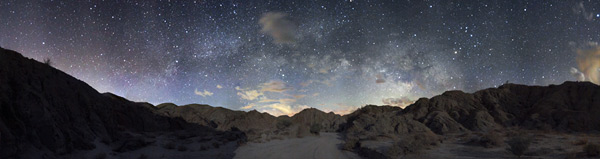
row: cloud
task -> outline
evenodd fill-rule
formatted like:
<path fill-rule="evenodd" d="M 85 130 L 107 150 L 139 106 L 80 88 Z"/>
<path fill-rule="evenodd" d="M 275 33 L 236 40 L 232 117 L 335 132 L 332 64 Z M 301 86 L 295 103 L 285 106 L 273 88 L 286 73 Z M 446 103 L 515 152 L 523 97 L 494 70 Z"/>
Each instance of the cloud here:
<path fill-rule="evenodd" d="M 264 106 L 264 112 L 266 112 L 270 114 L 275 116 L 286 115 L 291 116 L 296 113 L 304 109 L 309 108 L 311 108 L 305 105 L 300 105 L 292 106 L 287 104 L 281 103 L 276 103 L 272 104 Z"/>
<path fill-rule="evenodd" d="M 303 95 L 302 94 L 298 95 L 293 95 L 291 96 L 297 99 L 303 98 L 307 95 Z"/>
<path fill-rule="evenodd" d="M 308 81 L 300 83 L 300 84 L 302 87 L 306 87 L 313 83 L 315 81 L 311 80 L 308 80 Z"/>
<path fill-rule="evenodd" d="M 593 14 L 593 13 L 586 11 L 585 5 L 584 5 L 583 1 L 578 3 L 574 6 L 572 8 L 574 14 L 582 16 L 585 19 L 589 21 L 593 20 L 594 15 Z"/>
<path fill-rule="evenodd" d="M 258 86 L 260 87 L 261 92 L 276 92 L 280 93 L 292 89 L 288 87 L 287 87 L 285 83 L 281 81 L 269 81 L 271 82 L 264 83 Z"/>
<path fill-rule="evenodd" d="M 341 103 L 337 103 L 334 105 L 338 108 L 334 108 L 333 110 L 327 109 L 322 110 L 326 112 L 330 111 L 334 112 L 336 114 L 342 115 L 349 114 L 357 110 L 359 108 L 356 106 L 354 106 Z"/>
<path fill-rule="evenodd" d="M 571 66 L 570 72 L 576 79 L 578 81 L 585 81 L 585 75 L 577 69 L 572 67 Z"/>
<path fill-rule="evenodd" d="M 237 94 L 239 96 L 243 99 L 248 100 L 254 100 L 258 98 L 259 97 L 264 95 L 263 93 L 256 90 L 249 90 L 243 89 L 239 87 L 235 87 L 235 89 L 239 91 Z"/>
<path fill-rule="evenodd" d="M 250 104 L 249 104 L 241 108 L 242 109 L 251 109 L 256 105 L 252 103 Z"/>
<path fill-rule="evenodd" d="M 410 99 L 406 97 L 402 97 L 400 98 L 386 98 L 382 99 L 382 102 L 386 105 L 402 107 L 405 107 L 415 102 L 413 101 L 415 100 L 410 100 Z"/>
<path fill-rule="evenodd" d="M 261 32 L 270 35 L 274 39 L 275 43 L 294 43 L 296 38 L 295 35 L 296 29 L 297 27 L 295 23 L 289 19 L 287 13 L 277 12 L 269 12 L 260 17 L 259 23 L 261 26 Z"/>
<path fill-rule="evenodd" d="M 327 68 L 321 68 L 321 70 L 320 68 L 318 72 L 322 74 L 325 74 L 329 72 L 329 69 Z"/>
<path fill-rule="evenodd" d="M 600 84 L 600 46 L 595 45 L 593 48 L 587 49 L 578 49 L 577 52 L 576 62 L 577 62 L 579 70 L 586 76 L 584 76 L 585 80 L 586 80 L 596 84 Z"/>
<path fill-rule="evenodd" d="M 194 91 L 195 94 L 203 97 L 210 96 L 211 96 L 215 93 L 210 92 L 206 90 L 202 91 L 204 92 L 198 91 L 196 88 Z"/>
<path fill-rule="evenodd" d="M 220 89 L 223 88 L 221 85 L 216 85 L 216 88 Z"/>
<path fill-rule="evenodd" d="M 275 99 L 263 98 L 257 102 L 262 103 L 269 103 L 273 102 L 280 103 L 291 103 L 296 102 L 296 99 L 290 98 Z"/>

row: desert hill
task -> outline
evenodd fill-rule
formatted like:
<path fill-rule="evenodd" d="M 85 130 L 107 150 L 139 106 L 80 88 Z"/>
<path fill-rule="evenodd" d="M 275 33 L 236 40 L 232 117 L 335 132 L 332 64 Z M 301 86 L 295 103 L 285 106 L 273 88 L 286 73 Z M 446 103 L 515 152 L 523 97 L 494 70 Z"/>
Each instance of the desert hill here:
<path fill-rule="evenodd" d="M 491 88 L 471 93 L 465 93 L 461 91 L 449 91 L 430 99 L 422 98 L 404 109 L 392 107 L 366 106 L 348 115 L 348 120 L 344 132 L 346 136 L 346 147 L 368 156 L 392 157 L 397 155 L 408 154 L 421 149 L 439 144 L 442 135 L 473 132 L 481 132 L 486 133 L 499 130 L 517 129 L 567 132 L 595 132 L 600 131 L 600 86 L 587 82 L 566 82 L 560 85 L 540 86 L 530 86 L 514 84 L 506 84 L 496 88 Z"/>
<path fill-rule="evenodd" d="M 238 129 L 246 133 L 251 141 L 267 140 L 273 138 L 282 138 L 309 135 L 309 127 L 317 124 L 322 132 L 337 132 L 341 124 L 345 124 L 345 117 L 332 113 L 326 113 L 314 108 L 305 109 L 291 117 L 287 116 L 282 116 L 276 117 L 266 113 L 261 113 L 255 110 L 247 112 L 230 110 L 222 107 L 213 107 L 206 105 L 193 104 L 181 106 L 177 106 L 171 103 L 164 103 L 156 106 L 163 115 L 173 117 L 179 117 L 191 123 L 195 123 L 201 125 L 210 127 L 223 131 L 230 130 L 233 128 Z"/>
<path fill-rule="evenodd" d="M 0 49 L 0 158 L 79 158 L 75 154 L 106 149 L 109 156 L 130 158 L 149 150 L 155 153 L 169 152 L 176 155 L 167 157 L 190 157 L 185 154 L 202 158 L 233 158 L 233 150 L 245 142 L 266 142 L 275 139 L 301 138 L 307 136 L 315 136 L 322 132 L 337 132 L 342 135 L 345 141 L 343 148 L 369 158 L 392 158 L 415 153 L 439 145 L 454 135 L 476 133 L 489 134 L 495 132 L 507 134 L 504 130 L 529 130 L 574 133 L 600 132 L 600 86 L 587 82 L 566 82 L 560 85 L 532 86 L 508 84 L 471 93 L 459 91 L 449 91 L 431 98 L 422 98 L 404 109 L 397 107 L 368 105 L 344 116 L 324 112 L 314 108 L 306 109 L 292 116 L 274 116 L 256 111 L 237 111 L 206 105 L 194 104 L 178 106 L 169 102 L 155 106 L 148 103 L 136 103 L 110 93 L 101 94 L 85 83 L 45 64 L 26 58 L 14 51 Z"/>
<path fill-rule="evenodd" d="M 167 134 L 179 132 L 188 133 L 219 138 L 230 136 L 235 133 L 218 131 L 211 128 L 189 123 L 179 118 L 173 118 L 161 115 L 154 108 L 144 104 L 135 103 L 111 94 L 101 94 L 85 83 L 72 77 L 67 74 L 48 65 L 23 57 L 20 53 L 0 48 L 0 158 L 64 158 L 59 156 L 73 153 L 82 150 L 94 150 L 97 146 L 97 140 L 111 147 L 116 151 L 126 151 L 138 148 L 151 142 L 143 139 L 151 133 L 160 133 Z"/>

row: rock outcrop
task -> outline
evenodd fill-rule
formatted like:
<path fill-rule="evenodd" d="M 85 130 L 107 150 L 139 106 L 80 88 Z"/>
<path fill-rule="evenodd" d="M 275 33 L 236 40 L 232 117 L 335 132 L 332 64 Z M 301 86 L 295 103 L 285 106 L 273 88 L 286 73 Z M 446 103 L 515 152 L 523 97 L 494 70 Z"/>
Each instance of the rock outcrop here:
<path fill-rule="evenodd" d="M 206 105 L 201 105 L 195 104 L 180 106 L 170 103 L 165 103 L 156 106 L 158 112 L 166 116 L 175 117 L 179 117 L 189 122 L 198 124 L 214 128 L 218 130 L 225 131 L 233 129 L 238 129 L 247 134 L 250 140 L 255 141 L 267 138 L 292 137 L 299 133 L 303 136 L 308 135 L 308 127 L 314 124 L 318 124 L 322 126 L 321 132 L 335 132 L 346 122 L 345 117 L 332 113 L 326 113 L 314 108 L 306 109 L 298 113 L 291 117 L 285 116 L 276 117 L 266 113 L 261 113 L 255 110 L 247 112 L 230 110 L 222 107 L 213 107 Z"/>
<path fill-rule="evenodd" d="M 443 135 L 473 131 L 485 132 L 495 130 L 516 127 L 522 129 L 549 130 L 567 132 L 577 132 L 600 131 L 600 90 L 600 86 L 587 82 L 566 82 L 560 85 L 540 86 L 531 86 L 512 84 L 506 84 L 496 88 L 491 88 L 471 93 L 466 93 L 459 91 L 449 91 L 430 99 L 422 98 L 404 109 L 389 107 L 366 106 L 347 116 L 348 120 L 343 132 L 346 136 L 347 146 L 369 156 L 379 156 L 392 157 L 399 154 L 410 153 L 409 148 L 414 148 L 415 143 L 412 136 L 422 134 L 421 146 L 415 146 L 424 148 L 435 144 L 436 135 Z M 386 145 L 375 141 L 389 141 Z"/>
<path fill-rule="evenodd" d="M 180 106 L 170 103 L 165 103 L 156 106 L 158 112 L 166 116 L 178 118 L 181 118 L 189 122 L 217 129 L 217 130 L 226 131 L 233 129 L 237 129 L 242 131 L 249 135 L 250 139 L 255 139 L 260 138 L 262 134 L 268 134 L 276 130 L 277 118 L 267 113 L 262 113 L 255 111 L 243 112 L 245 111 L 236 111 L 220 107 L 214 107 L 206 105 L 193 104 Z"/>
<path fill-rule="evenodd" d="M 315 108 L 309 108 L 301 111 L 291 117 L 293 123 L 298 124 L 310 125 L 314 124 L 318 124 L 322 127 L 321 131 L 326 132 L 335 132 L 339 130 L 341 125 L 345 124 L 346 122 L 345 116 L 341 116 L 332 112 L 326 113 Z"/>
<path fill-rule="evenodd" d="M 482 90 L 471 94 L 458 91 L 450 91 L 430 99 L 421 99 L 412 105 L 403 110 L 402 114 L 412 114 L 414 119 L 427 124 L 431 129 L 440 134 L 463 131 L 462 127 L 472 131 L 486 131 L 492 129 L 517 126 L 528 129 L 553 130 L 571 132 L 571 131 L 580 132 L 585 131 L 600 130 L 600 108 L 600 86 L 587 82 L 566 82 L 560 85 L 551 85 L 546 87 L 511 84 L 506 84 L 499 87 Z M 431 122 L 439 124 L 431 124 Z"/>

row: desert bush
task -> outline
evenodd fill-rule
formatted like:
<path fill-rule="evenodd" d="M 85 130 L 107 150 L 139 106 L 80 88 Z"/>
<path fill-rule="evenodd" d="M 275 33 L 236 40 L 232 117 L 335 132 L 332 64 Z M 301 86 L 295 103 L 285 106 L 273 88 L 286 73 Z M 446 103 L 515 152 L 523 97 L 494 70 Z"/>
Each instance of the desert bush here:
<path fill-rule="evenodd" d="M 111 142 L 109 138 L 101 138 L 100 142 L 107 145 L 111 143 L 109 142 Z"/>
<path fill-rule="evenodd" d="M 484 145 L 484 147 L 488 148 L 500 146 L 504 143 L 504 137 L 500 134 L 494 131 L 492 131 L 482 136 L 482 142 Z"/>
<path fill-rule="evenodd" d="M 439 144 L 440 139 L 437 135 L 432 132 L 422 132 L 424 133 L 411 134 L 405 136 L 388 148 L 385 154 L 388 158 L 396 158 L 396 156 L 401 155 L 412 154 L 419 153 L 426 149 L 430 148 L 432 146 Z"/>
<path fill-rule="evenodd" d="M 98 153 L 100 154 L 96 154 L 94 157 L 94 159 L 105 159 L 107 157 L 106 153 Z"/>
<path fill-rule="evenodd" d="M 302 138 L 310 133 L 307 126 L 303 124 L 300 124 L 297 128 L 296 137 L 301 138 Z"/>
<path fill-rule="evenodd" d="M 507 143 L 509 145 L 509 149 L 508 147 L 507 150 L 518 157 L 520 157 L 525 154 L 526 150 L 527 152 L 531 143 L 533 141 L 526 136 L 521 134 L 513 137 L 508 140 Z"/>
<path fill-rule="evenodd" d="M 579 159 L 577 157 L 577 153 L 573 152 L 568 152 L 565 154 L 565 158 L 563 159 Z"/>
<path fill-rule="evenodd" d="M 292 121 L 289 119 L 282 119 L 278 120 L 278 121 L 276 125 L 277 128 L 281 130 L 282 129 L 288 128 L 288 127 L 292 125 Z"/>
<path fill-rule="evenodd" d="M 209 149 L 205 146 L 203 144 L 200 148 L 200 151 L 203 151 Z"/>
<path fill-rule="evenodd" d="M 168 149 L 175 149 L 176 147 L 175 143 L 171 142 L 168 142 L 164 144 L 163 147 L 163 148 Z"/>
<path fill-rule="evenodd" d="M 189 149 L 187 147 L 183 145 L 179 145 L 177 148 L 178 151 L 186 151 Z"/>
<path fill-rule="evenodd" d="M 587 156 L 592 157 L 600 156 L 600 145 L 594 143 L 590 143 L 585 146 L 584 147 L 584 152 Z"/>
<path fill-rule="evenodd" d="M 140 154 L 137 158 L 138 159 L 147 159 L 148 157 L 148 156 L 144 154 Z"/>
<path fill-rule="evenodd" d="M 425 132 L 418 134 L 410 135 L 401 140 L 401 142 L 396 144 L 398 145 L 396 146 L 401 146 L 403 151 L 400 152 L 403 154 L 414 153 L 418 153 L 423 150 L 431 146 L 438 145 L 439 141 L 439 137 L 435 134 L 432 132 Z"/>
<path fill-rule="evenodd" d="M 399 142 L 396 142 L 387 150 L 386 155 L 392 157 L 390 158 L 394 158 L 396 156 L 403 154 L 406 148 L 402 146 Z"/>
<path fill-rule="evenodd" d="M 49 58 L 45 58 L 43 61 L 44 64 L 51 66 L 53 64 Z"/>
<path fill-rule="evenodd" d="M 580 145 L 584 145 L 588 144 L 588 139 L 582 138 L 583 139 L 579 139 L 573 142 L 573 145 L 580 146 Z"/>
<path fill-rule="evenodd" d="M 310 128 L 310 133 L 314 134 L 319 135 L 320 132 L 322 128 L 321 124 L 320 124 L 314 123 L 316 124 L 312 124 Z"/>
<path fill-rule="evenodd" d="M 482 146 L 486 148 L 490 148 L 497 147 L 502 145 L 504 141 L 504 137 L 500 134 L 494 131 L 490 131 L 489 133 L 484 134 L 481 136 L 476 136 L 473 138 L 472 138 L 470 142 L 476 145 Z"/>
<path fill-rule="evenodd" d="M 354 149 L 357 145 L 359 140 L 354 138 L 349 138 L 351 139 L 346 139 L 346 141 L 343 146 L 342 149 L 345 150 L 351 151 L 354 150 Z"/>

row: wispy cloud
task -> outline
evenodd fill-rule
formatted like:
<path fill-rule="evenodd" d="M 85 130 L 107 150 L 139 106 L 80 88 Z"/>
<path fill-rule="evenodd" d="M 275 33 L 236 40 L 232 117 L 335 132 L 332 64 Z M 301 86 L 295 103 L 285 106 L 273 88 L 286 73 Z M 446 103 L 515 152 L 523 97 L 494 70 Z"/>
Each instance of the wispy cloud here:
<path fill-rule="evenodd" d="M 296 39 L 296 29 L 297 27 L 295 23 L 289 19 L 287 13 L 277 12 L 269 12 L 260 17 L 259 23 L 261 26 L 261 32 L 270 35 L 274 39 L 275 43 L 294 43 Z"/>
<path fill-rule="evenodd" d="M 293 106 L 288 104 L 282 103 L 272 103 L 274 104 L 265 105 L 263 111 L 276 116 L 285 115 L 291 116 L 292 115 L 304 109 L 309 108 L 308 106 L 304 105 L 297 105 Z"/>
<path fill-rule="evenodd" d="M 239 91 L 237 94 L 239 96 L 243 99 L 248 100 L 252 100 L 250 101 L 257 99 L 259 97 L 264 95 L 263 93 L 256 90 L 246 90 L 239 87 L 235 87 L 235 89 Z"/>
<path fill-rule="evenodd" d="M 292 89 L 289 87 L 287 87 L 285 83 L 281 81 L 272 81 L 264 83 L 259 86 L 262 93 L 263 92 L 276 92 L 280 93 Z"/>
<path fill-rule="evenodd" d="M 592 21 L 594 17 L 594 14 L 591 12 L 587 11 L 583 1 L 581 1 L 572 7 L 573 13 L 584 18 L 585 19 L 589 21 Z"/>
<path fill-rule="evenodd" d="M 291 103 L 296 102 L 296 99 L 290 98 L 273 99 L 272 99 L 264 98 L 260 100 L 259 103 L 269 103 L 273 102 L 280 103 Z"/>
<path fill-rule="evenodd" d="M 585 75 L 584 78 L 586 80 L 596 84 L 600 84 L 600 47 L 596 44 L 592 46 L 594 48 L 588 49 L 579 49 L 577 50 L 577 54 L 576 61 L 578 65 L 579 71 Z"/>
<path fill-rule="evenodd" d="M 248 110 L 246 109 L 251 109 L 256 105 L 252 103 L 250 104 L 249 104 L 241 108 L 241 109 Z"/>
<path fill-rule="evenodd" d="M 399 98 L 386 98 L 382 99 L 382 101 L 384 104 L 392 106 L 405 107 L 415 102 L 413 101 L 415 100 L 410 100 L 409 98 L 405 97 L 401 97 Z"/>
<path fill-rule="evenodd" d="M 203 97 L 210 96 L 211 96 L 215 93 L 210 92 L 206 90 L 202 91 L 198 91 L 196 88 L 194 91 L 195 94 Z"/>
<path fill-rule="evenodd" d="M 306 97 L 306 95 L 298 94 L 300 95 L 290 95 L 296 99 L 300 99 Z"/>

